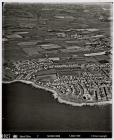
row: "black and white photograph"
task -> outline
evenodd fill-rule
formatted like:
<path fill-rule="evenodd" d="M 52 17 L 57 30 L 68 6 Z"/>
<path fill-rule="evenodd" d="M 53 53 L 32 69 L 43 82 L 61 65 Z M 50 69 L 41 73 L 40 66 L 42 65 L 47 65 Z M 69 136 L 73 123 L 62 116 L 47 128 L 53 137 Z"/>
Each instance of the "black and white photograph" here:
<path fill-rule="evenodd" d="M 38 2 L 32 3 L 26 2 L 2 2 L 2 138 L 79 138 L 112 138 L 112 50 L 113 46 L 112 41 L 113 31 L 112 27 L 113 21 L 113 2 L 95 2 L 53 3 Z"/>

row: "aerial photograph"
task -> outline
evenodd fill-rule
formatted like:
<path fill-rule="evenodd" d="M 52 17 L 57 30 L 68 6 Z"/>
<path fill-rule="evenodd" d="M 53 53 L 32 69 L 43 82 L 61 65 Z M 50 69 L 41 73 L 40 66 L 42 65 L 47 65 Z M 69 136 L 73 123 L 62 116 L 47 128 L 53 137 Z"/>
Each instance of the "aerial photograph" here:
<path fill-rule="evenodd" d="M 6 2 L 2 4 L 2 130 L 3 138 L 25 138 L 40 137 L 57 138 L 64 137 L 69 138 L 92 137 L 96 138 L 99 137 L 103 138 L 112 137 L 112 22 L 113 18 L 112 13 L 112 3 L 65 3 L 16 3 Z"/>

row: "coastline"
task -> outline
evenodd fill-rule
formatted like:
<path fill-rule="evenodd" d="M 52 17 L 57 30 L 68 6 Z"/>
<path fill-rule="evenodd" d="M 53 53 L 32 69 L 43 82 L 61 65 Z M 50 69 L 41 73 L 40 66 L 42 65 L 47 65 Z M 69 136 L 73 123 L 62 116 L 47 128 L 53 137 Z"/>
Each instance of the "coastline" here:
<path fill-rule="evenodd" d="M 12 81 L 2 81 L 2 83 L 7 84 L 18 82 L 21 82 L 27 84 L 31 84 L 33 87 L 43 89 L 47 91 L 50 91 L 52 94 L 54 98 L 54 99 L 58 99 L 59 104 L 60 103 L 63 103 L 74 106 L 81 106 L 79 107 L 84 106 L 90 106 L 99 105 L 103 105 L 112 104 L 112 101 L 97 102 L 95 103 L 77 103 L 64 100 L 59 96 L 58 95 L 56 91 L 50 88 L 41 86 L 40 85 L 36 85 L 34 82 L 23 80 L 14 80 Z"/>

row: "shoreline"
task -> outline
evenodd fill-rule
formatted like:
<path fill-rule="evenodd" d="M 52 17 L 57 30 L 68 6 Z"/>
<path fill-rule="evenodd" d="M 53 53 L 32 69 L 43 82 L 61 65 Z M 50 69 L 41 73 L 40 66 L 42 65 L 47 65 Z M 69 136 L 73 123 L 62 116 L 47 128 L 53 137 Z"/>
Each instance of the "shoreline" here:
<path fill-rule="evenodd" d="M 52 94 L 55 100 L 56 99 L 57 99 L 59 103 L 62 103 L 74 106 L 81 106 L 79 107 L 84 106 L 88 106 L 103 105 L 112 104 L 112 101 L 97 102 L 95 103 L 77 103 L 64 100 L 59 96 L 58 95 L 56 91 L 50 88 L 41 86 L 40 85 L 36 85 L 34 82 L 23 80 L 14 80 L 12 81 L 2 81 L 2 83 L 7 84 L 18 82 L 21 82 L 27 84 L 31 84 L 33 87 L 43 89 L 47 91 L 50 91 Z"/>

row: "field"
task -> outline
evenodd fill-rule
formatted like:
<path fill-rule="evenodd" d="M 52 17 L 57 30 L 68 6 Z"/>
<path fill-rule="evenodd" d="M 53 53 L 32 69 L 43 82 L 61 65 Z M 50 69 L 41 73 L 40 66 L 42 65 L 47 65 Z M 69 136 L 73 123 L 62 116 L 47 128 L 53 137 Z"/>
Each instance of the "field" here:
<path fill-rule="evenodd" d="M 111 36 L 111 28 L 110 24 L 112 24 L 108 20 L 111 16 L 111 4 L 99 4 L 94 5 L 88 4 L 72 4 L 68 5 L 60 4 L 18 4 L 4 4 L 3 7 L 3 46 L 5 57 L 3 58 L 7 61 L 8 60 L 23 60 L 29 58 L 31 59 L 35 57 L 36 58 L 43 57 L 47 53 L 49 57 L 54 55 L 58 56 L 60 54 L 61 56 L 68 55 L 72 55 L 72 53 L 76 53 L 81 50 L 85 51 L 90 49 L 91 45 L 87 46 L 91 41 L 91 38 L 98 38 L 102 36 Z M 18 51 L 19 56 L 14 53 Z M 103 21 L 99 19 L 103 16 Z M 104 10 L 104 8 L 108 10 Z"/>

